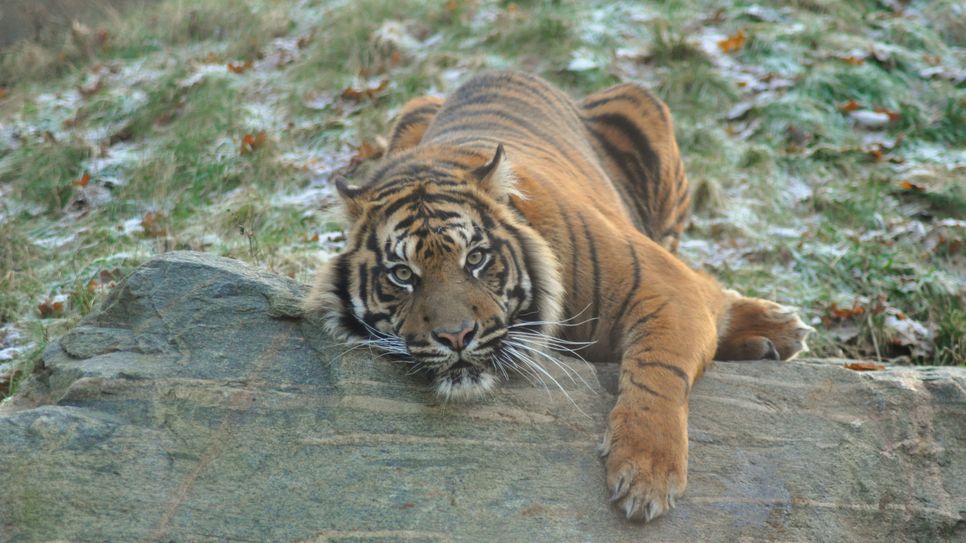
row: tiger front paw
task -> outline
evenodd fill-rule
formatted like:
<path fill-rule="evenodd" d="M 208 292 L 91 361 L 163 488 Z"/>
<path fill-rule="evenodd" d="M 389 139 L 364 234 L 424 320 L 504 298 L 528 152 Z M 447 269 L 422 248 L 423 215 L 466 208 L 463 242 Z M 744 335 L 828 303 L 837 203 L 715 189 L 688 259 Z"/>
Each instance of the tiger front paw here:
<path fill-rule="evenodd" d="M 682 496 L 687 483 L 687 441 L 686 424 L 682 430 L 679 418 L 673 414 L 663 417 L 651 411 L 636 410 L 619 405 L 611 413 L 609 427 L 600 446 L 601 455 L 606 457 L 607 486 L 611 493 L 610 501 L 630 520 L 651 521 L 674 507 L 676 498 Z"/>
<path fill-rule="evenodd" d="M 740 298 L 730 306 L 727 332 L 720 337 L 715 360 L 789 360 L 807 349 L 806 338 L 814 329 L 802 321 L 795 309 L 768 300 L 741 297 L 732 291 L 728 292 Z"/>

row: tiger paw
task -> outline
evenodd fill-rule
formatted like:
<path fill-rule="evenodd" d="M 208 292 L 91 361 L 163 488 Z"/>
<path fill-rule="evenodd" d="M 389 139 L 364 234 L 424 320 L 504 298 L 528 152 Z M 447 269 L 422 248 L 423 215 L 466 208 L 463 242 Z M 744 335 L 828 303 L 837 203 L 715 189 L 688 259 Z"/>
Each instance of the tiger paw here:
<path fill-rule="evenodd" d="M 670 510 L 675 504 L 675 500 L 683 494 L 687 483 L 687 442 L 686 425 L 681 429 L 679 417 L 671 414 L 667 417 L 656 418 L 653 411 L 634 411 L 618 405 L 611 413 L 609 427 L 600 446 L 600 454 L 606 457 L 606 477 L 611 502 L 630 520 L 648 522 Z"/>
<path fill-rule="evenodd" d="M 738 298 L 730 306 L 727 332 L 721 335 L 715 356 L 715 360 L 755 360 L 759 359 L 788 360 L 807 349 L 806 338 L 815 329 L 802 322 L 795 309 L 768 300 L 742 297 L 732 291 L 728 292 Z"/>

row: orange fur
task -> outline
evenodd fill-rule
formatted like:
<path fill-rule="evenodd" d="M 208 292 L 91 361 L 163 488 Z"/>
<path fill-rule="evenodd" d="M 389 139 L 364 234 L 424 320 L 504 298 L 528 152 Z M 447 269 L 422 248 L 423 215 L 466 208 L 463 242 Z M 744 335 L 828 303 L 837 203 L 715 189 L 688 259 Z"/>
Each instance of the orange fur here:
<path fill-rule="evenodd" d="M 535 247 L 531 254 L 538 266 L 553 299 L 542 307 L 547 321 L 558 315 L 583 323 L 560 332 L 565 339 L 595 342 L 588 355 L 597 359 L 621 359 L 619 393 L 602 445 L 612 499 L 628 518 L 648 521 L 671 508 L 687 483 L 687 413 L 690 388 L 712 359 L 790 358 L 803 348 L 808 329 L 793 312 L 770 301 L 747 298 L 720 287 L 712 277 L 687 267 L 673 254 L 686 221 L 689 203 L 688 186 L 668 109 L 659 99 L 635 84 L 620 85 L 575 101 L 537 77 L 498 71 L 478 76 L 461 87 L 445 102 L 432 98 L 419 98 L 404 107 L 394 129 L 385 163 L 364 188 L 342 190 L 349 204 L 358 208 L 353 236 L 362 236 L 360 222 L 383 220 L 378 210 L 418 187 L 432 187 L 435 179 L 418 173 L 434 165 L 477 192 L 466 196 L 521 229 L 520 246 Z M 415 315 L 429 323 L 430 308 L 451 303 L 478 306 L 485 296 L 464 278 L 463 268 L 440 261 L 419 261 L 438 286 L 414 289 L 407 303 L 424 309 L 403 309 L 397 329 L 420 327 Z M 346 314 L 345 300 L 340 308 L 332 273 L 320 275 L 306 308 Z M 447 323 L 475 316 L 456 308 Z M 475 181 L 471 173 L 485 171 L 488 181 Z"/>

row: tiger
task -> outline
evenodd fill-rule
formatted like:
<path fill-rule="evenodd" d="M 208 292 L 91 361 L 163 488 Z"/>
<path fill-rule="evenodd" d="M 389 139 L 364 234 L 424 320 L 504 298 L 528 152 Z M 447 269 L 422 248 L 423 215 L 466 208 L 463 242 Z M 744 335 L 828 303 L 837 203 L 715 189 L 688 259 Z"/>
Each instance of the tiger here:
<path fill-rule="evenodd" d="M 688 460 L 688 398 L 693 385 L 712 360 L 790 359 L 805 349 L 809 328 L 791 308 L 721 287 L 711 275 L 691 268 L 675 255 L 689 216 L 690 190 L 667 104 L 640 85 L 626 82 L 576 100 L 537 76 L 510 71 L 492 71 L 474 75 L 444 99 L 434 96 L 416 97 L 401 108 L 389 135 L 385 156 L 358 186 L 341 179 L 335 183 L 347 220 L 346 249 L 321 267 L 304 302 L 305 313 L 318 316 L 328 330 L 345 341 L 373 344 L 427 374 L 442 400 L 471 400 L 489 395 L 510 371 L 539 379 L 541 346 L 581 344 L 588 360 L 620 360 L 617 394 L 600 447 L 611 501 L 627 519 L 647 522 L 670 510 L 686 488 Z"/>

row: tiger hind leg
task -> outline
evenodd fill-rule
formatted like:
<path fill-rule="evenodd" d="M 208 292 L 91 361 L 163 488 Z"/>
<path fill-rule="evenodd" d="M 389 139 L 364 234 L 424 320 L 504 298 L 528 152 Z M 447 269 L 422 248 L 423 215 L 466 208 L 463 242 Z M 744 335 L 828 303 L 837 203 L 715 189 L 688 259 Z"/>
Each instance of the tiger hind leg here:
<path fill-rule="evenodd" d="M 590 141 L 610 178 L 614 183 L 635 219 L 638 229 L 673 253 L 677 249 L 680 237 L 687 223 L 690 200 L 688 182 L 675 138 L 671 114 L 665 103 L 641 86 L 627 83 L 618 85 L 588 96 L 579 102 L 581 116 L 590 136 Z"/>
<path fill-rule="evenodd" d="M 723 322 L 719 323 L 719 336 L 715 360 L 756 360 L 760 359 L 789 360 L 801 352 L 807 351 L 806 336 L 815 330 L 801 320 L 794 309 L 768 300 L 744 297 L 732 290 L 724 290 L 728 305 Z"/>
<path fill-rule="evenodd" d="M 406 103 L 400 111 L 391 132 L 387 155 L 391 155 L 412 148 L 419 144 L 427 128 L 443 104 L 443 98 L 428 96 L 413 99 Z"/>

